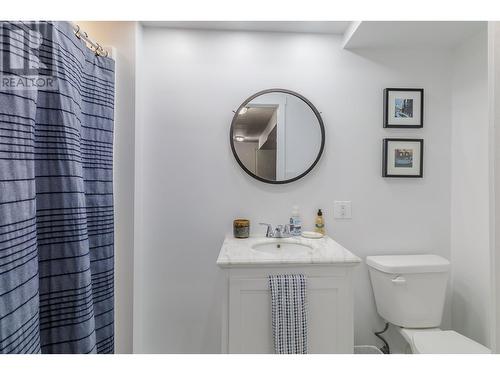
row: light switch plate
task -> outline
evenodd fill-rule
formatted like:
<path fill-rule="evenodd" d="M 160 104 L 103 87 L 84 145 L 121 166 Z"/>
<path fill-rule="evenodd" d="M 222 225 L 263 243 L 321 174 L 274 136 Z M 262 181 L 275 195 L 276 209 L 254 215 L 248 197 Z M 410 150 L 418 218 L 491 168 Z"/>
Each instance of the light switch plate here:
<path fill-rule="evenodd" d="M 339 219 L 351 219 L 352 217 L 352 208 L 351 201 L 335 201 L 334 204 L 334 218 Z"/>

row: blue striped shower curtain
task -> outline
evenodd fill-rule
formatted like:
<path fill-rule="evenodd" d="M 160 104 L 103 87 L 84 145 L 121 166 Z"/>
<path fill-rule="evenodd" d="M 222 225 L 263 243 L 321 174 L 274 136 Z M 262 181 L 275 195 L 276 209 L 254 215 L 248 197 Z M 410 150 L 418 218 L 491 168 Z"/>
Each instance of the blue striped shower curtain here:
<path fill-rule="evenodd" d="M 71 24 L 64 22 L 0 22 L 1 43 L 0 104 L 0 353 L 112 353 L 114 349 L 114 314 L 113 310 L 114 240 L 112 168 L 113 164 L 114 64 L 110 58 L 97 56 L 76 37 Z M 34 69 L 48 84 L 21 82 L 22 74 L 17 73 L 20 65 L 32 74 Z"/>

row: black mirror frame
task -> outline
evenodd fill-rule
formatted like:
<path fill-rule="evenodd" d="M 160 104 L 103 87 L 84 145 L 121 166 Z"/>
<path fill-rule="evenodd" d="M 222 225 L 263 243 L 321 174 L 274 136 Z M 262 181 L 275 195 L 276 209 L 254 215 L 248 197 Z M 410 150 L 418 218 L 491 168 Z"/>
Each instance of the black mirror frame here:
<path fill-rule="evenodd" d="M 290 90 L 275 88 L 260 91 L 246 99 L 236 110 L 231 123 L 230 134 L 230 143 L 232 152 L 239 165 L 247 174 L 256 179 L 263 182 L 273 184 L 284 184 L 293 182 L 300 179 L 308 174 L 316 165 L 319 161 L 324 150 L 325 140 L 325 127 L 320 113 L 310 101 L 302 95 Z M 321 144 L 320 149 L 316 158 L 309 168 L 305 172 L 293 178 L 281 181 L 264 179 L 248 170 L 239 158 L 235 149 L 233 135 L 233 130 L 240 111 L 244 107 L 254 99 L 259 96 L 270 93 L 277 93 L 275 92 L 289 94 L 297 97 L 307 104 L 311 109 L 317 118 L 321 132 Z"/>

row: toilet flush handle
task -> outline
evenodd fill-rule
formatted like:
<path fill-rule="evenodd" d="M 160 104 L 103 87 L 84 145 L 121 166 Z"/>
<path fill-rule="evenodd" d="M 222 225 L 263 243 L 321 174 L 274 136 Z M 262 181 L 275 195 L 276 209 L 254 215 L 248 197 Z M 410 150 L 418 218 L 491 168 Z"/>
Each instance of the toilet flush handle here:
<path fill-rule="evenodd" d="M 406 283 L 406 279 L 403 276 L 399 275 L 390 281 L 395 284 L 400 285 L 401 285 Z"/>

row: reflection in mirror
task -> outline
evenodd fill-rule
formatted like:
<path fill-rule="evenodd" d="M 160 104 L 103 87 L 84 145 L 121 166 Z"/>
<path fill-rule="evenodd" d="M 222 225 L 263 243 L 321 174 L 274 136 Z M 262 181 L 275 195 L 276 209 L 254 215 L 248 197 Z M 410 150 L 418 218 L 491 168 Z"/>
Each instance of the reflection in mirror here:
<path fill-rule="evenodd" d="M 273 183 L 281 183 L 290 182 L 301 177 L 310 171 L 320 157 L 324 142 L 324 130 L 319 113 L 306 99 L 295 93 L 285 90 L 265 91 L 246 101 L 235 115 L 232 125 L 232 146 L 235 156 L 246 172 L 262 181 Z"/>

